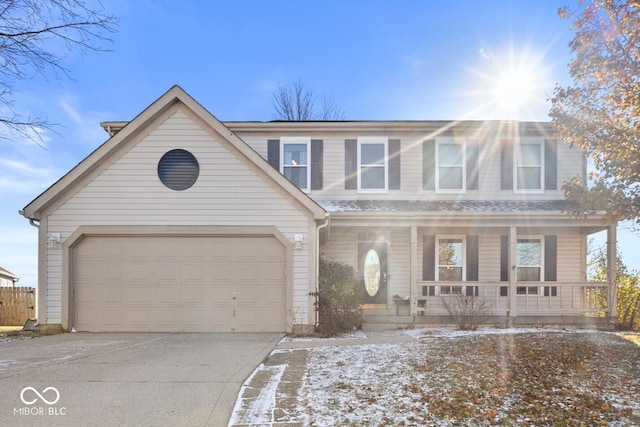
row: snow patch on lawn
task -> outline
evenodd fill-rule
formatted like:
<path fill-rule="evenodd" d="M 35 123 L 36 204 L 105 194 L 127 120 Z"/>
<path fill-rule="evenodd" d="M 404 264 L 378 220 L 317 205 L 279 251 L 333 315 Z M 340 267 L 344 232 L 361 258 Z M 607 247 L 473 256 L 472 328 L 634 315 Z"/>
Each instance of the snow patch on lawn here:
<path fill-rule="evenodd" d="M 438 426 L 469 425 L 483 426 L 498 425 L 550 425 L 564 419 L 590 425 L 630 426 L 640 424 L 640 402 L 635 397 L 640 389 L 640 376 L 629 377 L 639 359 L 636 349 L 612 333 L 578 329 L 526 328 L 481 328 L 475 331 L 462 331 L 447 327 L 427 328 L 365 333 L 360 331 L 330 339 L 316 338 L 284 338 L 282 343 L 298 343 L 308 351 L 307 369 L 298 393 L 298 411 L 286 419 L 274 420 L 275 394 L 285 366 L 273 367 L 272 380 L 254 404 L 257 408 L 241 419 L 237 417 L 242 402 L 237 402 L 230 425 L 238 424 L 271 426 L 291 423 L 319 426 L 346 425 L 415 425 Z M 534 362 L 523 368 L 537 370 L 540 363 L 544 369 L 519 379 L 520 361 L 529 359 Z M 568 361 L 562 361 L 554 356 L 569 347 Z M 611 407 L 625 414 L 620 420 L 612 419 Z M 399 342 L 403 334 L 415 339 L 409 342 Z M 578 353 L 584 341 L 588 356 Z M 278 348 L 273 353 L 293 351 L 285 348 Z M 535 388 L 536 394 L 528 395 L 529 387 Z M 590 402 L 593 408 L 584 407 L 584 401 Z M 554 348 L 547 348 L 547 341 L 553 342 Z M 537 382 L 539 374 L 544 376 L 543 382 Z"/>

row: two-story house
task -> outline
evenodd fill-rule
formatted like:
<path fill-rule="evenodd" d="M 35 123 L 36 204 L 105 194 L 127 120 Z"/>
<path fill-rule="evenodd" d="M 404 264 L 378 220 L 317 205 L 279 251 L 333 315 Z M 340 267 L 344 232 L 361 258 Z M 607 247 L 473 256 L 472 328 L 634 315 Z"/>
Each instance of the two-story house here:
<path fill-rule="evenodd" d="M 561 187 L 563 180 L 586 173 L 585 155 L 554 139 L 550 124 L 534 122 L 456 121 L 221 122 L 176 85 L 130 122 L 104 122 L 111 138 L 23 209 L 22 214 L 39 228 L 39 322 L 90 331 L 280 331 L 312 329 L 317 321 L 315 306 L 319 257 L 325 256 L 354 266 L 363 285 L 366 328 L 451 322 L 443 303 L 459 296 L 481 299 L 489 309 L 491 323 L 589 325 L 615 318 L 614 270 L 608 283 L 586 283 L 587 240 L 590 234 L 606 230 L 609 242 L 616 242 L 616 224 L 596 213 L 586 218 L 568 217 Z M 615 260 L 615 245 L 609 244 L 609 259 Z"/>

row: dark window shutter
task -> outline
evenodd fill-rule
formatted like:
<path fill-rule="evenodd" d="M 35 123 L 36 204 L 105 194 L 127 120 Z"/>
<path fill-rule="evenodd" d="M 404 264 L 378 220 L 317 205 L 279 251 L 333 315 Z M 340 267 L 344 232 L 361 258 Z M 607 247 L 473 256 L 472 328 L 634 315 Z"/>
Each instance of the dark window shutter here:
<path fill-rule="evenodd" d="M 503 144 L 501 148 L 501 190 L 513 190 L 513 147 L 509 141 L 503 141 Z"/>
<path fill-rule="evenodd" d="M 423 238 L 423 280 L 428 281 L 435 281 L 435 264 L 436 260 L 435 235 L 424 235 Z"/>
<path fill-rule="evenodd" d="M 345 189 L 357 189 L 357 139 L 349 139 L 345 141 Z"/>
<path fill-rule="evenodd" d="M 280 140 L 268 140 L 268 155 L 267 159 L 269 164 L 274 168 L 280 172 Z"/>
<path fill-rule="evenodd" d="M 311 172 L 310 170 L 311 178 L 311 190 L 319 190 L 323 188 L 323 140 L 311 140 Z"/>
<path fill-rule="evenodd" d="M 544 281 L 557 281 L 557 236 L 553 235 L 546 235 L 544 242 L 544 252 L 545 250 L 544 259 Z"/>
<path fill-rule="evenodd" d="M 545 140 L 545 190 L 557 190 L 557 140 L 553 139 Z"/>
<path fill-rule="evenodd" d="M 396 189 L 396 190 L 401 188 L 401 141 L 398 139 L 390 139 L 388 142 L 388 165 L 389 169 L 388 184 L 389 189 Z"/>
<path fill-rule="evenodd" d="M 466 281 L 478 281 L 478 274 L 479 266 L 478 262 L 479 252 L 479 235 L 468 235 L 466 239 L 467 248 L 466 259 Z"/>
<path fill-rule="evenodd" d="M 471 141 L 467 141 L 467 156 L 466 167 L 467 181 L 466 186 L 467 190 L 479 190 L 479 147 L 478 142 L 474 140 L 469 140 Z"/>
<path fill-rule="evenodd" d="M 435 152 L 435 140 L 424 140 L 423 143 L 423 189 L 428 190 L 435 190 L 435 169 L 436 165 Z"/>
<path fill-rule="evenodd" d="M 505 234 L 501 236 L 500 267 L 500 281 L 509 281 L 509 249 L 508 244 L 509 238 Z"/>

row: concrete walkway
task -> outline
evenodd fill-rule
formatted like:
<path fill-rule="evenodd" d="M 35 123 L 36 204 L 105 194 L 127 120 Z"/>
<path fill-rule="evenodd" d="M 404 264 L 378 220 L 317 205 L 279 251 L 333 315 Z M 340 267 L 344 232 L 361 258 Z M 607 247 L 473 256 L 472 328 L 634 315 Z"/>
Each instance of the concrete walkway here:
<path fill-rule="evenodd" d="M 397 331 L 367 332 L 366 337 L 358 338 L 334 339 L 285 339 L 281 341 L 268 357 L 249 377 L 242 387 L 229 423 L 229 427 L 256 426 L 284 426 L 291 427 L 304 425 L 299 421 L 298 410 L 298 395 L 306 372 L 309 350 L 316 347 L 359 345 L 414 342 L 419 340 L 410 335 Z"/>

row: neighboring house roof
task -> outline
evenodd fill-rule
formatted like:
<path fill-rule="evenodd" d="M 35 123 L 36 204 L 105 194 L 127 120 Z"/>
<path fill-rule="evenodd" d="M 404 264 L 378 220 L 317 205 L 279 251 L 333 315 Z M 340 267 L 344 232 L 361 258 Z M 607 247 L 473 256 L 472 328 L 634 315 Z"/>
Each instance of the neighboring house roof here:
<path fill-rule="evenodd" d="M 5 269 L 1 267 L 0 268 L 0 277 L 12 280 L 15 282 L 19 280 L 19 276 L 16 275 Z"/>
<path fill-rule="evenodd" d="M 118 154 L 128 143 L 166 111 L 178 103 L 189 109 L 212 130 L 231 144 L 244 156 L 265 173 L 272 181 L 274 186 L 278 186 L 300 203 L 309 211 L 313 213 L 314 219 L 324 219 L 325 211 L 305 193 L 269 165 L 267 161 L 263 158 L 181 88 L 176 85 L 170 89 L 130 122 L 119 122 L 118 131 L 60 179 L 31 202 L 20 213 L 27 218 L 39 220 L 42 211 L 52 204 L 59 203 L 59 199 L 71 194 L 76 187 L 82 185 L 83 181 L 93 173 L 107 160 Z"/>
<path fill-rule="evenodd" d="M 570 202 L 563 200 L 541 201 L 426 201 L 418 200 L 414 201 L 400 200 L 344 200 L 340 201 L 332 200 L 316 200 L 327 212 L 333 213 L 342 212 L 374 212 L 378 211 L 391 212 L 507 212 L 564 212 L 570 208 Z"/>

